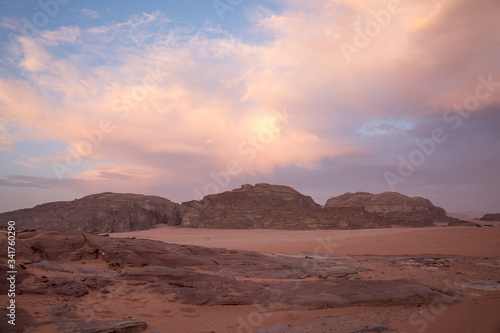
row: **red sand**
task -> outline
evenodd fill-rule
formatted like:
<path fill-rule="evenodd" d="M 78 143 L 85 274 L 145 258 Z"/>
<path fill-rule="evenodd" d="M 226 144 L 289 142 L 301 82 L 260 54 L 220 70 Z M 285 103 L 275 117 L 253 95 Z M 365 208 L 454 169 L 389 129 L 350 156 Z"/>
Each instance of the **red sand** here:
<path fill-rule="evenodd" d="M 113 286 L 112 293 L 107 295 L 93 291 L 74 306 L 81 319 L 111 320 L 131 317 L 144 320 L 148 323 L 148 332 L 205 333 L 248 332 L 247 327 L 260 332 L 298 332 L 321 333 L 325 332 L 350 333 L 361 330 L 368 326 L 389 326 L 398 332 L 439 333 L 500 333 L 500 288 L 487 291 L 459 285 L 470 280 L 493 281 L 500 279 L 500 228 L 490 227 L 455 227 L 371 229 L 367 230 L 324 230 L 302 231 L 272 230 L 239 230 L 195 229 L 160 226 L 155 229 L 137 232 L 114 234 L 110 237 L 133 237 L 157 240 L 166 242 L 291 255 L 339 255 L 341 260 L 359 267 L 359 276 L 363 279 L 416 279 L 444 286 L 449 284 L 463 294 L 463 302 L 451 305 L 443 304 L 438 300 L 429 306 L 365 307 L 337 308 L 313 311 L 290 310 L 286 311 L 266 312 L 266 308 L 255 306 L 195 306 L 177 303 L 165 296 L 141 292 L 142 287 L 120 283 Z M 40 321 L 49 317 L 46 295 L 19 295 L 19 304 L 27 304 L 31 314 Z M 409 265 L 393 259 L 403 255 L 442 258 L 440 267 L 413 265 L 409 256 Z M 104 263 L 98 260 L 85 262 L 85 266 L 105 270 Z M 53 324 L 40 327 L 39 332 L 54 332 L 57 328 Z M 63 266 L 68 269 L 74 269 L 75 263 L 66 262 Z M 268 330 L 272 327 L 282 327 L 281 331 Z M 275 308 L 280 308 L 281 304 L 271 304 Z M 62 298 L 59 303 L 65 304 Z"/>
<path fill-rule="evenodd" d="M 270 230 L 252 229 L 248 230 L 208 229 L 198 229 L 161 226 L 154 229 L 135 232 L 111 234 L 112 237 L 133 237 L 156 240 L 172 243 L 185 244 L 265 252 L 287 253 L 300 252 L 349 255 L 407 255 L 428 254 L 456 255 L 500 258 L 500 227 L 453 227 L 403 228 L 350 230 L 309 230 L 305 231 L 285 230 Z"/>

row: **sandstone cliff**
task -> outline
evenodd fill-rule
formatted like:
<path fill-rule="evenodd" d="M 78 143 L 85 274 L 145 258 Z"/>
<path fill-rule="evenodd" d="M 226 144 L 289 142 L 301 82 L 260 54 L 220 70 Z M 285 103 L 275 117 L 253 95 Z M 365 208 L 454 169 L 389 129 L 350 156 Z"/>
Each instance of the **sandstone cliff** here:
<path fill-rule="evenodd" d="M 244 185 L 239 189 L 207 196 L 200 201 L 185 202 L 181 206 L 182 221 L 181 226 L 186 227 L 217 228 L 236 228 L 240 229 L 253 228 L 288 229 L 337 229 L 370 228 L 382 226 L 383 221 L 373 214 L 366 212 L 363 208 L 355 207 L 345 207 L 325 209 L 313 201 L 311 197 L 303 195 L 289 186 L 262 184 Z"/>
<path fill-rule="evenodd" d="M 427 225 L 432 226 L 434 222 L 448 222 L 456 220 L 447 216 L 444 209 L 433 205 L 430 200 L 419 197 L 409 197 L 396 192 L 386 192 L 379 194 L 373 194 L 365 192 L 359 192 L 355 193 L 348 193 L 335 197 L 330 198 L 324 207 L 336 208 L 341 207 L 355 207 L 364 208 L 367 212 L 372 213 L 384 218 L 389 219 L 395 223 L 401 223 L 414 226 L 423 226 Z"/>
<path fill-rule="evenodd" d="M 254 185 L 245 185 L 231 191 L 206 196 L 202 200 L 185 202 L 180 205 L 162 197 L 131 194 L 104 193 L 92 195 L 73 201 L 48 203 L 31 208 L 0 214 L 0 221 L 15 220 L 19 228 L 30 229 L 56 229 L 86 232 L 122 232 L 148 229 L 158 224 L 178 225 L 184 227 L 207 228 L 232 228 L 236 229 L 257 228 L 282 229 L 349 229 L 389 227 L 393 224 L 403 224 L 407 226 L 432 226 L 435 221 L 443 222 L 456 220 L 446 216 L 444 209 L 435 206 L 428 200 L 421 198 L 410 198 L 401 194 L 388 192 L 376 195 L 363 192 L 349 193 L 329 199 L 323 208 L 312 199 L 287 186 L 263 184 Z"/>
<path fill-rule="evenodd" d="M 498 214 L 485 214 L 482 218 L 481 216 L 480 220 L 485 221 L 500 221 L 500 213 L 496 213 Z"/>
<path fill-rule="evenodd" d="M 5 221 L 14 220 L 18 228 L 33 229 L 55 229 L 88 232 L 121 232 L 148 229 L 159 223 L 177 225 L 181 222 L 178 213 L 179 205 L 161 197 L 130 194 L 102 193 L 87 196 L 77 200 L 62 202 L 55 202 L 39 205 L 29 209 L 23 209 L 0 214 L 0 220 Z"/>

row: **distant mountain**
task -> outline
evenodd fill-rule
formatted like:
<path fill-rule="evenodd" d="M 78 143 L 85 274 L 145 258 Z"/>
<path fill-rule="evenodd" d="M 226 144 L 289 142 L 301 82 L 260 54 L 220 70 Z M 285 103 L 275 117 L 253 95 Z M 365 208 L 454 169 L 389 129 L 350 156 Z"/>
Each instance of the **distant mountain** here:
<path fill-rule="evenodd" d="M 72 201 L 47 203 L 33 207 L 0 214 L 0 221 L 16 220 L 17 227 L 27 229 L 58 229 L 85 232 L 123 232 L 148 229 L 160 224 L 197 228 L 220 228 L 243 229 L 261 228 L 276 229 L 351 229 L 389 227 L 396 224 L 412 227 L 433 226 L 435 222 L 448 222 L 457 220 L 447 216 L 444 209 L 434 206 L 429 200 L 417 197 L 413 198 L 394 192 L 374 194 L 364 192 L 348 193 L 329 199 L 324 208 L 308 197 L 288 186 L 264 184 L 246 185 L 230 191 L 206 196 L 200 201 L 191 201 L 178 204 L 162 197 L 131 194 L 103 193 L 91 195 Z"/>
<path fill-rule="evenodd" d="M 472 220 L 471 219 L 468 215 L 464 214 L 458 213 L 447 212 L 447 215 L 453 218 L 455 218 L 468 221 L 468 220 Z"/>
<path fill-rule="evenodd" d="M 4 221 L 15 220 L 17 227 L 28 229 L 56 229 L 86 232 L 121 232 L 148 229 L 159 223 L 175 225 L 180 224 L 179 211 L 179 205 L 161 197 L 132 194 L 100 193 L 88 196 L 71 201 L 55 202 L 39 205 L 29 209 L 22 209 L 0 214 L 0 220 Z"/>
<path fill-rule="evenodd" d="M 479 219 L 482 216 L 486 214 L 486 212 L 474 211 L 461 211 L 459 212 L 447 212 L 447 215 L 451 217 L 457 218 L 465 220 Z"/>
<path fill-rule="evenodd" d="M 485 214 L 482 218 L 481 216 L 480 220 L 485 221 L 500 221 L 500 213 L 497 213 L 493 214 Z"/>
<path fill-rule="evenodd" d="M 368 212 L 393 221 L 407 225 L 418 226 L 433 225 L 434 222 L 450 222 L 457 219 L 449 217 L 444 209 L 433 205 L 430 200 L 419 197 L 409 197 L 396 192 L 386 192 L 379 194 L 375 194 L 364 192 L 359 192 L 355 193 L 348 193 L 335 197 L 329 199 L 324 207 L 330 208 L 347 207 L 357 207 L 365 209 Z"/>
<path fill-rule="evenodd" d="M 182 226 L 187 227 L 247 229 L 251 228 L 292 229 L 340 229 L 371 228 L 385 226 L 384 221 L 376 215 L 368 213 L 364 209 L 356 207 L 345 207 L 333 209 L 326 209 L 315 203 L 311 197 L 302 194 L 292 188 L 287 186 L 263 184 L 245 185 L 238 189 L 204 197 L 201 201 L 194 201 L 186 202 L 181 205 Z"/>

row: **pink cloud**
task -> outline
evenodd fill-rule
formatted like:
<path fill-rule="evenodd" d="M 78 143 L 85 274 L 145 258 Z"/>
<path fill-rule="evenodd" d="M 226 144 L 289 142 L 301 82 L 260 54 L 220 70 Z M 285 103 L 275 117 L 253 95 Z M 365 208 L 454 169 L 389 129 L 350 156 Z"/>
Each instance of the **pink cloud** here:
<path fill-rule="evenodd" d="M 175 182 L 175 174 L 202 180 L 208 170 L 219 170 L 232 160 L 238 161 L 244 174 L 268 174 L 278 167 L 298 166 L 312 169 L 323 160 L 363 152 L 364 148 L 353 134 L 348 136 L 342 131 L 361 117 L 418 117 L 424 114 L 441 113 L 443 107 L 473 91 L 478 75 L 492 73 L 500 79 L 498 60 L 498 25 L 495 14 L 499 2 L 485 0 L 475 5 L 465 1 L 442 1 L 436 6 L 414 1 L 401 2 L 401 12 L 392 16 L 390 23 L 348 62 L 340 47 L 343 42 L 353 43 L 357 32 L 375 19 L 372 13 L 387 9 L 387 4 L 376 1 L 339 1 L 334 7 L 328 1 L 313 1 L 304 11 L 305 2 L 291 1 L 289 9 L 281 14 L 258 13 L 254 18 L 260 31 L 273 37 L 260 44 L 250 44 L 226 34 L 214 36 L 207 30 L 194 35 L 173 29 L 166 34 L 155 34 L 147 29 L 152 22 L 169 21 L 158 12 L 135 17 L 124 23 L 81 31 L 70 28 L 42 32 L 39 38 L 21 38 L 23 57 L 19 65 L 26 74 L 26 80 L 0 79 L 0 111 L 4 120 L 2 126 L 11 134 L 10 139 L 0 137 L 0 145 L 12 150 L 18 140 L 29 139 L 61 141 L 76 150 L 107 120 L 109 129 L 84 159 L 94 164 L 85 171 L 75 171 L 77 179 L 116 182 L 121 174 L 137 182 L 148 182 L 155 177 Z M 61 43 L 74 43 L 81 46 L 81 53 L 61 58 L 51 48 Z M 296 117 L 278 128 L 273 124 L 276 111 L 286 109 Z M 118 57 L 116 64 L 92 64 L 93 57 L 106 57 Z M 132 32 L 136 39 L 130 45 L 114 44 Z M 63 162 L 67 153 L 64 149 L 50 159 Z M 152 33 L 157 39 L 154 44 L 144 42 Z M 499 101 L 497 91 L 489 102 Z M 10 131 L 8 126 L 16 126 L 20 131 Z M 146 90 L 144 81 L 153 86 Z M 480 18 L 481 24 L 471 24 Z"/>

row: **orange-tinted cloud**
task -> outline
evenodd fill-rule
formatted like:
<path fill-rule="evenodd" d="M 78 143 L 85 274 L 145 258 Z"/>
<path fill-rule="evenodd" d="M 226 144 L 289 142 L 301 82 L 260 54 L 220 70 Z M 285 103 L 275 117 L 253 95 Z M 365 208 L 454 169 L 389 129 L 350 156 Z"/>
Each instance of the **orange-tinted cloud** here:
<path fill-rule="evenodd" d="M 35 38 L 22 37 L 20 41 L 22 56 L 16 65 L 23 74 L 21 79 L 0 78 L 0 109 L 2 132 L 8 132 L 0 140 L 3 149 L 15 149 L 15 144 L 24 140 L 54 140 L 65 143 L 75 151 L 85 152 L 86 169 L 72 168 L 71 176 L 83 180 L 117 180 L 122 176 L 136 182 L 149 182 L 153 175 L 166 183 L 178 177 L 190 177 L 201 183 L 208 172 L 224 169 L 228 161 L 236 160 L 241 166 L 241 174 L 268 174 L 277 168 L 296 166 L 311 169 L 323 160 L 355 154 L 374 153 L 378 147 L 367 147 L 359 138 L 359 129 L 368 121 L 380 118 L 410 119 L 440 113 L 475 90 L 478 76 L 491 74 L 500 82 L 498 0 L 484 0 L 479 2 L 442 0 L 431 4 L 418 1 L 401 1 L 387 23 L 381 24 L 376 16 L 388 11 L 391 1 L 290 1 L 288 8 L 281 13 L 254 12 L 255 28 L 264 36 L 261 43 L 246 41 L 214 28 L 194 32 L 170 26 L 170 21 L 159 12 L 133 17 L 125 22 L 83 30 L 73 27 L 63 27 L 55 31 L 45 31 Z M 379 32 L 347 59 L 341 48 L 343 42 L 355 45 L 356 37 L 370 24 L 379 24 Z M 64 149 L 46 159 L 64 164 L 68 151 Z M 276 125 L 277 113 L 285 110 L 294 117 Z M 497 90 L 485 104 L 499 103 L 500 95 Z M 69 44 L 78 51 L 69 54 L 62 51 Z M 83 142 L 91 142 L 91 148 L 86 150 Z"/>

